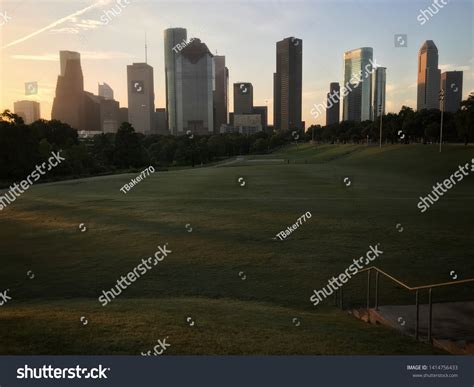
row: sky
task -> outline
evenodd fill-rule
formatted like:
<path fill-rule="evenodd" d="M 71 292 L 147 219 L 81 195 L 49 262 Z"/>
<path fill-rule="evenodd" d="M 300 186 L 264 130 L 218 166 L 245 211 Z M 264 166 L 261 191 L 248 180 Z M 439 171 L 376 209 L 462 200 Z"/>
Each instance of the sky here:
<path fill-rule="evenodd" d="M 435 0 L 443 7 L 422 25 L 419 19 L 420 11 L 437 7 L 432 0 L 375 0 L 365 1 L 335 0 L 313 1 L 221 0 L 211 1 L 189 0 L 162 1 L 158 0 L 0 0 L 0 110 L 13 109 L 13 101 L 28 99 L 41 102 L 41 117 L 49 120 L 59 70 L 59 50 L 80 51 L 86 90 L 97 94 L 97 84 L 105 82 L 112 87 L 121 106 L 127 106 L 126 65 L 145 61 L 145 32 L 148 44 L 148 62 L 154 69 L 155 107 L 165 107 L 164 53 L 163 30 L 172 27 L 185 27 L 189 36 L 199 37 L 209 48 L 212 53 L 226 56 L 226 65 L 229 69 L 229 111 L 233 111 L 232 84 L 236 82 L 252 82 L 254 92 L 254 105 L 268 105 L 270 124 L 273 120 L 273 76 L 276 64 L 276 42 L 290 36 L 303 39 L 303 97 L 302 116 L 307 126 L 325 123 L 325 115 L 315 118 L 309 114 L 314 104 L 325 103 L 330 82 L 338 82 L 343 86 L 343 53 L 361 47 L 373 47 L 375 63 L 387 68 L 386 112 L 398 112 L 404 104 L 416 109 L 417 54 L 424 40 L 433 40 L 438 48 L 441 71 L 464 70 L 463 100 L 474 90 L 473 1 L 466 0 Z M 25 95 L 25 82 L 38 82 L 38 94 Z M 395 34 L 407 34 L 407 47 L 395 47 Z"/>

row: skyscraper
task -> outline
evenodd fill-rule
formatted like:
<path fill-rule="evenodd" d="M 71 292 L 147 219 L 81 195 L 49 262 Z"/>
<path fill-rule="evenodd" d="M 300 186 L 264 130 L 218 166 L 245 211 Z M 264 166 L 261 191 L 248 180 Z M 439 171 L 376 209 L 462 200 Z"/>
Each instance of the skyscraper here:
<path fill-rule="evenodd" d="M 253 114 L 258 114 L 261 116 L 261 120 L 262 130 L 267 131 L 268 127 L 268 110 L 267 106 L 254 106 L 253 109 Z"/>
<path fill-rule="evenodd" d="M 345 52 L 344 57 L 344 84 L 348 89 L 343 98 L 343 121 L 349 120 L 359 122 L 372 119 L 372 83 L 373 49 L 369 47 L 360 48 Z"/>
<path fill-rule="evenodd" d="M 29 124 L 40 119 L 40 105 L 38 102 L 29 100 L 18 101 L 14 102 L 14 113 L 23 118 L 24 124 Z"/>
<path fill-rule="evenodd" d="M 302 56 L 303 44 L 302 40 L 293 37 L 289 37 L 276 43 L 276 73 L 274 73 L 274 126 L 276 130 L 303 129 L 303 124 L 301 119 L 302 105 Z"/>
<path fill-rule="evenodd" d="M 185 28 L 169 28 L 164 31 L 164 47 L 165 69 L 166 99 L 167 125 L 171 134 L 176 135 L 177 133 L 177 98 L 176 91 L 178 87 L 177 84 L 180 80 L 176 78 L 176 64 L 178 55 L 180 55 L 181 50 L 176 49 L 177 45 L 187 41 L 187 32 Z"/>
<path fill-rule="evenodd" d="M 426 40 L 419 51 L 418 60 L 417 98 L 417 110 L 428 109 L 439 109 L 440 74 L 440 70 L 438 68 L 438 49 L 432 40 Z"/>
<path fill-rule="evenodd" d="M 178 53 L 175 65 L 176 89 L 176 132 L 173 134 L 182 135 L 189 130 L 194 133 L 199 134 L 207 134 L 212 133 L 214 129 L 213 118 L 213 85 L 214 75 L 213 56 L 206 45 L 196 38 L 189 43 Z"/>
<path fill-rule="evenodd" d="M 103 84 L 98 83 L 98 95 L 105 98 L 106 99 L 113 100 L 114 98 L 114 94 L 113 90 L 108 84 L 104 82 Z"/>
<path fill-rule="evenodd" d="M 120 111 L 119 102 L 112 99 L 108 99 L 104 97 L 99 96 L 98 98 L 100 106 L 100 116 L 101 130 L 105 133 L 116 133 L 121 123 L 120 118 Z"/>
<path fill-rule="evenodd" d="M 253 108 L 253 85 L 248 82 L 238 82 L 233 84 L 234 111 L 234 114 L 252 114 Z"/>
<path fill-rule="evenodd" d="M 448 71 L 441 74 L 441 84 L 440 86 L 444 91 L 445 96 L 444 101 L 444 111 L 455 113 L 459 109 L 462 101 L 463 81 L 463 71 Z M 440 109 L 441 107 L 441 102 L 440 103 Z"/>
<path fill-rule="evenodd" d="M 127 66 L 128 101 L 128 110 L 129 118 L 128 122 L 133 126 L 136 132 L 147 133 L 153 130 L 153 118 L 155 110 L 154 101 L 154 87 L 153 68 L 149 65 L 145 63 L 135 63 Z"/>
<path fill-rule="evenodd" d="M 59 120 L 68 124 L 72 127 L 78 130 L 86 130 L 84 119 L 84 85 L 83 76 L 80 59 L 80 55 L 78 52 L 64 51 L 60 51 L 60 74 L 57 79 L 56 94 L 53 103 L 51 117 L 52 119 Z"/>
<path fill-rule="evenodd" d="M 386 67 L 378 67 L 374 70 L 373 77 L 373 119 L 379 117 L 380 113 L 383 115 L 385 114 L 385 103 L 386 97 L 385 99 L 386 87 Z"/>
<path fill-rule="evenodd" d="M 339 123 L 340 115 L 340 86 L 338 82 L 331 82 L 330 85 L 330 90 L 327 96 L 326 119 L 326 125 L 330 125 L 334 124 Z"/>
<path fill-rule="evenodd" d="M 215 82 L 214 97 L 214 109 L 215 113 L 214 118 L 214 133 L 220 133 L 220 128 L 222 124 L 227 124 L 228 120 L 228 91 L 229 73 L 228 69 L 225 65 L 225 56 L 221 56 L 215 55 L 214 58 Z"/>

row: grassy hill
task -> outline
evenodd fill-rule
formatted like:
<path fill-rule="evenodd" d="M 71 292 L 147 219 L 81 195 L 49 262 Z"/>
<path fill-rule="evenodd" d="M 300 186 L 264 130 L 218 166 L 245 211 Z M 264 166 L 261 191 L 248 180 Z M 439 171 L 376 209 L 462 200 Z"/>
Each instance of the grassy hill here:
<path fill-rule="evenodd" d="M 137 354 L 150 348 L 165 336 L 172 345 L 166 354 L 410 354 L 435 353 L 432 349 L 384 328 L 371 326 L 353 319 L 332 306 L 332 299 L 316 307 L 309 302 L 312 290 L 323 288 L 329 278 L 342 272 L 372 244 L 380 243 L 384 254 L 373 263 L 411 285 L 449 281 L 452 269 L 462 278 L 474 278 L 474 254 L 472 250 L 473 198 L 474 179 L 469 175 L 424 214 L 416 207 L 420 196 L 427 196 L 434 184 L 447 178 L 459 165 L 471 162 L 474 152 L 472 147 L 446 146 L 440 155 L 435 146 L 398 145 L 381 148 L 349 145 L 304 145 L 288 147 L 276 153 L 239 160 L 222 166 L 154 173 L 125 195 L 119 189 L 135 175 L 119 175 L 39 185 L 33 187 L 0 213 L 0 234 L 1 252 L 0 291 L 9 288 L 12 299 L 0 311 L 0 354 Z M 97 297 L 164 243 L 173 251 L 169 257 L 127 289 L 109 305 L 102 307 Z M 414 297 L 382 281 L 380 299 L 383 304 L 412 302 Z M 363 302 L 365 276 L 347 284 L 347 303 Z M 313 216 L 284 241 L 274 240 L 275 234 L 291 225 L 308 210 Z M 460 288 L 434 293 L 435 301 L 472 297 L 472 288 Z M 186 321 L 189 316 L 196 322 L 191 328 Z M 89 324 L 81 325 L 80 316 L 85 316 Z M 86 233 L 78 229 L 82 222 L 87 226 Z M 245 179 L 245 187 L 237 184 L 240 177 Z M 26 273 L 31 270 L 36 277 L 30 280 Z M 351 186 L 344 185 L 345 177 L 351 180 Z M 396 230 L 399 222 L 404 232 Z"/>

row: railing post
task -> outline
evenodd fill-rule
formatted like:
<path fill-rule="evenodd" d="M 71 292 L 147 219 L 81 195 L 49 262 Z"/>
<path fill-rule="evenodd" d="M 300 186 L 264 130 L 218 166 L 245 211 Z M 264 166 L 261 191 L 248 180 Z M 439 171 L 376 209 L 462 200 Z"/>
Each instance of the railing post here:
<path fill-rule="evenodd" d="M 415 303 L 416 301 L 416 320 L 415 335 L 415 339 L 418 340 L 419 338 L 419 292 L 420 291 L 416 290 Z"/>
<path fill-rule="evenodd" d="M 430 288 L 429 291 L 429 320 L 428 335 L 428 339 L 429 343 L 432 343 L 432 288 Z"/>
<path fill-rule="evenodd" d="M 369 311 L 370 305 L 370 281 L 371 271 L 369 268 L 368 272 L 367 281 L 367 312 Z"/>
<path fill-rule="evenodd" d="M 375 274 L 375 310 L 378 311 L 378 287 L 379 273 L 376 269 Z"/>

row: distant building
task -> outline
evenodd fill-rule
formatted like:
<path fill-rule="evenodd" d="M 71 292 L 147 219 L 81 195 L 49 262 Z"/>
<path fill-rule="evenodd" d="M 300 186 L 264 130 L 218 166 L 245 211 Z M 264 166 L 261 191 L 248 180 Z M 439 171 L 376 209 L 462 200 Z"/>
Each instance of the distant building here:
<path fill-rule="evenodd" d="M 432 40 L 426 40 L 419 51 L 418 60 L 417 98 L 417 110 L 428 109 L 439 109 L 440 75 L 440 71 L 438 68 L 438 49 Z"/>
<path fill-rule="evenodd" d="M 171 134 L 170 133 L 167 128 L 167 118 L 166 109 L 164 108 L 156 108 L 154 116 L 154 134 L 167 135 Z"/>
<path fill-rule="evenodd" d="M 84 82 L 79 53 L 68 51 L 60 51 L 60 74 L 57 81 L 56 94 L 53 102 L 53 106 L 51 115 L 52 119 L 56 119 L 68 124 L 75 129 L 81 132 L 89 132 L 80 134 L 85 137 L 91 133 L 111 132 L 115 132 L 119 125 L 119 103 L 113 99 L 113 91 L 107 84 L 99 85 L 99 92 L 103 96 L 98 96 L 84 90 Z"/>
<path fill-rule="evenodd" d="M 51 118 L 55 120 L 59 120 L 78 130 L 87 130 L 86 124 L 84 118 L 84 85 L 83 76 L 80 59 L 80 54 L 76 52 L 66 51 L 60 51 L 60 75 L 58 76 L 55 96 L 52 108 Z"/>
<path fill-rule="evenodd" d="M 385 115 L 386 107 L 385 108 L 386 96 L 386 67 L 377 67 L 372 75 L 373 79 L 373 118 L 375 119 L 381 115 Z"/>
<path fill-rule="evenodd" d="M 261 122 L 262 116 L 261 114 L 236 114 L 232 113 L 232 125 L 222 125 L 220 129 L 220 133 L 239 133 L 247 135 L 254 134 L 263 130 L 262 121 Z"/>
<path fill-rule="evenodd" d="M 228 97 L 229 75 L 228 69 L 225 65 L 225 56 L 214 55 L 215 86 L 213 94 L 214 98 L 214 133 L 220 133 L 220 126 L 228 123 Z"/>
<path fill-rule="evenodd" d="M 349 88 L 343 97 L 343 121 L 349 120 L 359 122 L 373 119 L 372 112 L 372 73 L 373 49 L 370 47 L 362 47 L 344 53 L 344 87 Z"/>
<path fill-rule="evenodd" d="M 121 123 L 120 118 L 120 111 L 119 102 L 112 99 L 108 99 L 99 96 L 100 109 L 100 113 L 101 129 L 104 133 L 116 133 Z"/>
<path fill-rule="evenodd" d="M 276 73 L 274 73 L 274 125 L 276 130 L 282 130 L 297 129 L 304 130 L 302 119 L 302 52 L 303 40 L 292 37 L 289 37 L 276 43 Z"/>
<path fill-rule="evenodd" d="M 180 54 L 181 50 L 176 49 L 177 45 L 187 41 L 187 32 L 185 28 L 169 28 L 164 31 L 164 47 L 165 69 L 166 97 L 167 127 L 172 135 L 177 135 L 177 123 L 178 119 L 177 100 L 177 94 L 178 84 L 182 81 L 177 76 L 176 70 L 178 54 Z"/>
<path fill-rule="evenodd" d="M 108 84 L 104 82 L 103 84 L 98 83 L 98 95 L 105 98 L 106 99 L 113 100 L 114 98 L 114 94 L 113 90 Z"/>
<path fill-rule="evenodd" d="M 253 109 L 253 114 L 258 114 L 262 117 L 261 118 L 262 129 L 266 132 L 268 128 L 268 110 L 267 106 L 254 106 Z"/>
<path fill-rule="evenodd" d="M 128 101 L 128 114 L 129 112 L 128 122 L 134 127 L 135 131 L 145 134 L 151 132 L 153 129 L 153 119 L 155 110 L 154 101 L 154 85 L 153 68 L 149 65 L 145 63 L 135 63 L 127 66 Z"/>
<path fill-rule="evenodd" d="M 207 134 L 212 133 L 214 129 L 213 116 L 213 85 L 214 75 L 213 56 L 206 45 L 200 41 L 200 39 L 195 38 L 184 48 L 177 54 L 176 67 L 176 77 L 179 81 L 176 85 L 176 106 L 177 114 L 176 133 L 173 134 L 184 135 L 189 129 L 192 133 L 201 134 Z"/>
<path fill-rule="evenodd" d="M 251 114 L 253 107 L 253 84 L 246 82 L 238 82 L 233 84 L 234 111 L 234 114 Z"/>
<path fill-rule="evenodd" d="M 124 107 L 123 107 L 119 109 L 119 127 L 124 122 L 128 122 L 128 108 Z"/>
<path fill-rule="evenodd" d="M 459 110 L 461 105 L 462 100 L 463 84 L 463 71 L 448 71 L 441 74 L 441 81 L 440 88 L 444 90 L 444 111 L 453 113 Z M 441 107 L 441 102 L 440 103 L 440 109 Z"/>
<path fill-rule="evenodd" d="M 326 125 L 330 125 L 339 123 L 340 115 L 340 86 L 338 82 L 330 83 L 330 90 L 327 95 L 326 116 Z"/>
<path fill-rule="evenodd" d="M 40 105 L 38 102 L 29 100 L 18 101 L 14 102 L 14 113 L 21 117 L 25 124 L 30 124 L 40 119 Z"/>
<path fill-rule="evenodd" d="M 84 113 L 83 117 L 84 127 L 86 131 L 100 132 L 102 131 L 101 110 L 101 101 L 105 99 L 102 98 L 84 90 Z"/>

